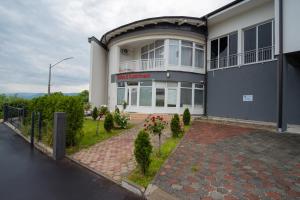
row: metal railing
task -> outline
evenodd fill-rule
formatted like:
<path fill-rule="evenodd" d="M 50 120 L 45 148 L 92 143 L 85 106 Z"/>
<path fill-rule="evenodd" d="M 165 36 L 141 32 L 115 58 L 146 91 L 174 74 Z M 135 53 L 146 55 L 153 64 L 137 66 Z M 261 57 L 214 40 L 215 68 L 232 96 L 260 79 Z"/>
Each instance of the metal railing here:
<path fill-rule="evenodd" d="M 269 46 L 271 47 L 266 47 L 244 52 L 244 53 L 230 55 L 209 60 L 208 62 L 209 66 L 209 69 L 218 69 L 243 65 L 248 64 L 259 62 L 266 61 L 274 59 L 274 46 Z"/>
<path fill-rule="evenodd" d="M 119 72 L 132 72 L 143 71 L 160 70 L 164 68 L 165 68 L 165 60 L 163 59 L 142 59 L 138 60 L 132 60 L 120 62 L 119 68 Z"/>
<path fill-rule="evenodd" d="M 11 106 L 5 105 L 4 108 L 4 121 L 6 121 L 13 125 L 14 127 L 18 128 L 22 127 L 21 126 L 24 122 L 25 113 L 25 109 L 23 108 L 19 108 Z"/>

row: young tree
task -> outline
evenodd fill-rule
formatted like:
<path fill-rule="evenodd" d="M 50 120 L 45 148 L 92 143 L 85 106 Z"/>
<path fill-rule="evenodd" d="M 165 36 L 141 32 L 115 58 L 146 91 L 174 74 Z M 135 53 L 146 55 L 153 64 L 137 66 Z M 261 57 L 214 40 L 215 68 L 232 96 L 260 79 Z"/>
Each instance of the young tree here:
<path fill-rule="evenodd" d="M 138 164 L 141 169 L 143 174 L 145 175 L 148 169 L 151 162 L 150 158 L 152 151 L 152 146 L 150 140 L 149 135 L 145 130 L 141 130 L 138 135 L 135 141 L 135 147 L 134 152 L 135 158 Z"/>
<path fill-rule="evenodd" d="M 191 116 L 190 112 L 188 108 L 187 107 L 184 111 L 183 115 L 183 119 L 184 125 L 189 125 L 191 120 Z"/>
<path fill-rule="evenodd" d="M 167 122 L 163 120 L 163 117 L 159 116 L 149 116 L 145 121 L 145 125 L 144 123 L 145 130 L 146 130 L 155 135 L 158 135 L 159 141 L 159 151 L 158 153 L 160 157 L 161 151 L 160 153 L 161 140 L 161 136 L 162 132 L 165 128 L 167 124 Z"/>
<path fill-rule="evenodd" d="M 172 132 L 172 136 L 174 137 L 178 137 L 179 135 L 182 131 L 180 124 L 180 119 L 178 114 L 176 114 L 172 117 L 171 121 L 170 126 Z"/>
<path fill-rule="evenodd" d="M 93 120 L 96 120 L 98 116 L 99 113 L 98 112 L 97 106 L 96 108 L 95 106 L 92 112 L 92 116 Z"/>
<path fill-rule="evenodd" d="M 114 123 L 112 114 L 108 112 L 105 117 L 104 122 L 104 127 L 107 132 L 110 132 L 113 127 L 114 127 Z"/>

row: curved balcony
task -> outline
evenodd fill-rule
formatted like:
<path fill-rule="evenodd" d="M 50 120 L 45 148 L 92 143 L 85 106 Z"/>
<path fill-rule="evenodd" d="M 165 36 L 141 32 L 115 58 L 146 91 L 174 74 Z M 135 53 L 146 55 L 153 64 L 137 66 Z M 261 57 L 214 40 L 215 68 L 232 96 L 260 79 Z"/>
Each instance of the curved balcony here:
<path fill-rule="evenodd" d="M 163 59 L 140 59 L 138 60 L 132 60 L 120 62 L 119 68 L 119 72 L 121 73 L 128 72 L 133 72 L 150 71 L 154 71 L 158 70 L 159 71 L 166 70 L 165 60 Z"/>

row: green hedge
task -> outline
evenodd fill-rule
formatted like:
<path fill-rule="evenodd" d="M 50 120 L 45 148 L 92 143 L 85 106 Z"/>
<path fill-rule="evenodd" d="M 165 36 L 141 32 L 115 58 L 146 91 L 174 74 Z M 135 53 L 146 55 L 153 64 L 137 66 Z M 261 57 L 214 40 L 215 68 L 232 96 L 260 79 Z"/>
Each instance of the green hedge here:
<path fill-rule="evenodd" d="M 84 106 L 82 101 L 80 97 L 76 96 L 65 96 L 61 94 L 57 93 L 58 94 L 53 94 L 49 96 L 48 95 L 32 99 L 30 107 L 30 111 L 37 111 L 42 113 L 42 117 L 43 121 L 46 121 L 53 125 L 54 112 L 65 112 L 67 116 L 66 144 L 67 147 L 76 145 L 81 134 L 84 120 Z"/>
<path fill-rule="evenodd" d="M 14 96 L 7 96 L 3 94 L 0 94 L 0 119 L 4 118 L 3 117 L 3 108 L 4 104 L 8 104 L 8 105 L 16 107 L 24 107 L 22 108 L 28 109 L 29 108 L 30 100 L 29 100 Z"/>

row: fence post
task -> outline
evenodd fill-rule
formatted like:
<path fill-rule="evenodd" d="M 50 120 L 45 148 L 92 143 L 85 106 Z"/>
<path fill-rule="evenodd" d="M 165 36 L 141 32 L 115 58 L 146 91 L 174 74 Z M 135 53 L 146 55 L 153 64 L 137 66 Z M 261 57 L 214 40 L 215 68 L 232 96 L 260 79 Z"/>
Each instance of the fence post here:
<path fill-rule="evenodd" d="M 42 117 L 41 112 L 38 112 L 38 141 L 41 141 L 42 127 Z"/>
<path fill-rule="evenodd" d="M 32 112 L 31 117 L 31 135 L 30 139 L 31 143 L 30 141 L 31 145 L 31 147 L 34 147 L 34 127 L 35 121 L 34 123 L 35 118 L 35 114 L 36 113 Z"/>
<path fill-rule="evenodd" d="M 54 139 L 53 144 L 53 157 L 55 160 L 59 160 L 63 158 L 65 155 L 65 151 L 66 133 L 66 113 L 62 112 L 55 112 L 54 115 L 54 124 L 53 135 Z"/>
<path fill-rule="evenodd" d="M 8 119 L 8 109 L 7 104 L 4 104 L 3 107 L 3 119 L 5 123 Z"/>

